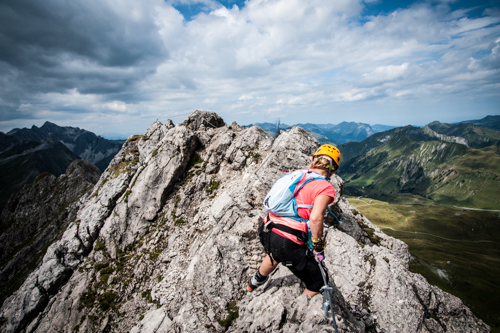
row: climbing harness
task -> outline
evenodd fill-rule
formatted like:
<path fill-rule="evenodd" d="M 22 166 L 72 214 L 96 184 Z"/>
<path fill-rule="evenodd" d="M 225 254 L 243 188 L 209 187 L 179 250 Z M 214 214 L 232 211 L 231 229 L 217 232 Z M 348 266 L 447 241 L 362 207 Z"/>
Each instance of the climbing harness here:
<path fill-rule="evenodd" d="M 329 316 L 328 315 L 328 309 L 330 309 L 331 310 L 335 333 L 338 333 L 337 326 L 333 309 L 332 294 L 333 288 L 329 286 L 328 286 L 323 268 L 321 262 L 318 261 L 318 265 L 319 265 L 323 280 L 324 280 L 324 285 L 320 290 L 323 296 L 323 301 L 322 308 L 324 312 L 325 317 Z"/>

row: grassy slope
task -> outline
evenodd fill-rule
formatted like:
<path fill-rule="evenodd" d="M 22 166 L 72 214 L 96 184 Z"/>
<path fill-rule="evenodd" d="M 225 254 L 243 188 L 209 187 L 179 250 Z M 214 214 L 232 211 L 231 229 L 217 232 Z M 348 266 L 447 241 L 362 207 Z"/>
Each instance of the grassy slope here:
<path fill-rule="evenodd" d="M 480 318 L 493 327 L 493 332 L 500 332 L 500 286 L 497 281 L 500 274 L 500 213 L 466 210 L 435 205 L 432 201 L 416 196 L 404 195 L 399 198 L 400 203 L 392 204 L 374 200 L 369 204 L 370 199 L 348 200 L 355 206 L 369 219 L 388 234 L 406 242 L 412 255 L 416 257 L 410 267 L 411 271 L 424 275 L 429 282 L 461 298 L 473 311 Z"/>
<path fill-rule="evenodd" d="M 457 200 L 461 206 L 472 207 L 496 209 L 500 209 L 500 195 L 498 189 L 500 185 L 500 147 L 495 146 L 485 148 L 478 150 L 471 149 L 455 163 L 454 169 L 457 173 L 440 183 L 439 187 L 436 186 L 429 194 L 437 201 L 448 204 L 457 204 Z"/>
<path fill-rule="evenodd" d="M 494 146 L 478 149 L 468 148 L 459 144 L 434 141 L 416 141 L 406 137 L 401 137 L 396 140 L 391 140 L 375 148 L 346 166 L 341 175 L 346 181 L 347 193 L 381 198 L 392 201 L 402 192 L 415 194 L 433 199 L 438 202 L 478 208 L 500 209 L 500 197 L 498 190 L 500 183 L 500 147 Z"/>

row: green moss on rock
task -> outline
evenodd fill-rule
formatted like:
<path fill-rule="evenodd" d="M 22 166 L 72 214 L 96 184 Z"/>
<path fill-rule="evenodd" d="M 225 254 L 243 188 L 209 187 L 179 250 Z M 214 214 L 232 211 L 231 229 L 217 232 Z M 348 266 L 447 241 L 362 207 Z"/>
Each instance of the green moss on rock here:
<path fill-rule="evenodd" d="M 199 154 L 195 153 L 190 159 L 188 163 L 188 168 L 190 168 L 200 163 L 202 163 L 204 162 L 202 158 L 201 158 Z"/>
<path fill-rule="evenodd" d="M 42 172 L 44 173 L 39 174 L 36 178 L 34 182 L 34 184 L 35 184 L 42 179 L 47 177 L 50 176 L 51 176 L 51 174 L 47 172 Z"/>
<path fill-rule="evenodd" d="M 118 294 L 113 291 L 109 291 L 102 294 L 97 297 L 97 301 L 99 302 L 99 306 L 102 311 L 106 311 L 110 308 L 114 307 L 116 299 L 118 298 Z"/>
<path fill-rule="evenodd" d="M 216 318 L 220 326 L 227 330 L 230 325 L 231 325 L 233 321 L 239 317 L 239 309 L 236 305 L 236 301 L 233 300 L 228 304 L 227 309 L 228 314 L 227 315 L 225 319 Z"/>

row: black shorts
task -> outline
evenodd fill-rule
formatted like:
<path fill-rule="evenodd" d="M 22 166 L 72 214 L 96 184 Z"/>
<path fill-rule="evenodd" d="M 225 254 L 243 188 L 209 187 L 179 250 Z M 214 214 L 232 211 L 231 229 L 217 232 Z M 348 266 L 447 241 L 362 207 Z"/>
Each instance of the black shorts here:
<path fill-rule="evenodd" d="M 305 283 L 307 289 L 313 292 L 319 292 L 324 283 L 318 263 L 313 256 L 308 254 L 307 244 L 299 245 L 296 243 L 273 232 L 271 232 L 270 239 L 270 248 L 273 259 L 286 265 L 292 272 L 296 276 L 303 282 Z M 325 273 L 327 281 L 328 283 L 328 275 Z"/>

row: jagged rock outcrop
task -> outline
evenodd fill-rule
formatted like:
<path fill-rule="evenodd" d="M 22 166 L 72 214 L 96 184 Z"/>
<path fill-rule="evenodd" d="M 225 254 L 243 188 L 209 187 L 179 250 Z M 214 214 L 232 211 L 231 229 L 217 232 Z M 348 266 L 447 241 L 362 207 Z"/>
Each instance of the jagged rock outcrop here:
<path fill-rule="evenodd" d="M 20 285 L 41 259 L 47 248 L 52 242 L 64 232 L 70 221 L 74 220 L 81 202 L 79 200 L 84 194 L 91 190 L 100 177 L 101 173 L 94 165 L 85 160 L 74 160 L 68 167 L 65 173 L 57 178 L 49 173 L 43 173 L 38 176 L 32 186 L 25 185 L 24 189 L 11 197 L 0 217 L 2 229 L 0 236 L 0 298 L 1 302 Z"/>
<path fill-rule="evenodd" d="M 4 302 L 0 314 L 2 332 L 285 332 L 333 332 L 332 320 L 323 316 L 320 297 L 301 296 L 302 284 L 285 267 L 280 266 L 266 284 L 252 293 L 246 292 L 246 285 L 263 257 L 263 250 L 257 238 L 256 228 L 258 220 L 264 216 L 262 201 L 271 185 L 286 171 L 307 166 L 318 143 L 309 133 L 298 127 L 282 133 L 275 141 L 259 127 L 243 128 L 234 123 L 228 126 L 215 113 L 196 111 L 180 124 L 154 122 L 144 135 L 130 137 L 115 157 L 77 213 L 77 219 L 71 223 L 60 240 L 50 246 L 40 267 L 32 273 L 18 291 Z M 336 175 L 332 180 L 338 194 L 332 209 L 343 224 L 330 217 L 326 218 L 328 245 L 326 251 L 326 263 L 334 290 L 335 310 L 340 332 L 488 332 L 488 327 L 474 316 L 460 300 L 428 284 L 421 276 L 408 271 L 409 253 L 405 244 L 384 234 L 341 197 L 344 182 Z"/>

